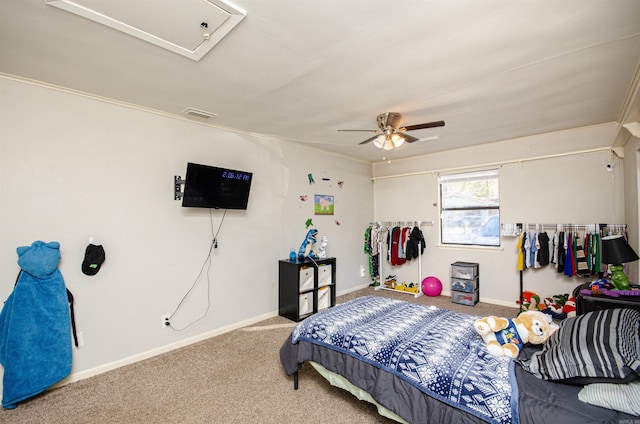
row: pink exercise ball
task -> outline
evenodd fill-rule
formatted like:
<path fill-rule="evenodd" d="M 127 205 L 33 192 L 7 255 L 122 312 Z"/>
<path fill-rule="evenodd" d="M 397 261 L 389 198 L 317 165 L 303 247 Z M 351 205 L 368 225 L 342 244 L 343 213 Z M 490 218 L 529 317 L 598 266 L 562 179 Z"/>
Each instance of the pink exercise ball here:
<path fill-rule="evenodd" d="M 435 297 L 440 295 L 442 291 L 442 285 L 441 281 L 437 278 L 433 276 L 429 276 L 422 280 L 422 293 L 428 296 Z"/>

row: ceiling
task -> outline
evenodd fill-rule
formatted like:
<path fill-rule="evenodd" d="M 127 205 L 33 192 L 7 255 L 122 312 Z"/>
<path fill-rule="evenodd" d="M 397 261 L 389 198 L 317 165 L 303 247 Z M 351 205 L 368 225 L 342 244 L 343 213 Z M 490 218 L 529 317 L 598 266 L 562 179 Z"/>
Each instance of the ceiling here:
<path fill-rule="evenodd" d="M 371 162 L 389 157 L 397 159 L 467 146 L 616 121 L 621 123 L 640 120 L 637 91 L 640 54 L 640 1 L 570 0 L 455 0 L 451 1 L 421 0 L 234 0 L 233 5 L 247 15 L 199 61 L 53 6 L 42 0 L 1 0 L 0 5 L 0 72 L 183 116 L 186 107 L 216 113 L 211 119 L 190 118 L 210 125 L 271 136 Z M 405 126 L 444 119 L 446 126 L 409 132 L 422 141 L 404 145 L 389 154 L 371 144 L 358 145 L 373 133 L 337 131 L 341 129 L 377 129 L 376 116 L 385 112 L 400 112 Z M 163 1 L 135 0 L 147 8 L 148 16 L 158 27 L 175 28 L 183 21 L 155 9 Z M 90 0 L 91 4 L 110 3 L 132 4 L 125 0 Z"/>

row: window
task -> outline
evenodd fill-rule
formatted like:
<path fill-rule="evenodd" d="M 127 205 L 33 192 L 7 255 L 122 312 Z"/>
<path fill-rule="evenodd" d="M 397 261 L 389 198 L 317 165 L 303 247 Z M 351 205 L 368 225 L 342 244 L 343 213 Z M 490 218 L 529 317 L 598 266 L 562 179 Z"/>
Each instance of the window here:
<path fill-rule="evenodd" d="M 447 244 L 487 246 L 500 246 L 499 190 L 498 169 L 484 171 L 445 175 L 439 177 L 440 194 L 440 206 L 441 244 Z"/>

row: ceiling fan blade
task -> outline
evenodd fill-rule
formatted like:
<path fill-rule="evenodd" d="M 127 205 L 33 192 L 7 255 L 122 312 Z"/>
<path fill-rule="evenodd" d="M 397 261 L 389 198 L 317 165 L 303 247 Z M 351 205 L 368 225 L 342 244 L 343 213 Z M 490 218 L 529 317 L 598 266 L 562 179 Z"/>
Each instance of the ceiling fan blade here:
<path fill-rule="evenodd" d="M 443 121 L 434 121 L 434 122 L 412 125 L 404 126 L 404 131 L 409 131 L 423 129 L 437 127 L 445 126 L 445 122 Z"/>
<path fill-rule="evenodd" d="M 339 129 L 336 131 L 343 132 L 380 132 L 380 130 L 369 130 L 351 129 Z"/>
<path fill-rule="evenodd" d="M 378 135 L 376 135 L 364 141 L 359 143 L 359 145 L 365 144 L 370 142 L 374 140 L 378 137 L 380 136 Z"/>
<path fill-rule="evenodd" d="M 411 143 L 412 143 L 419 140 L 419 139 L 410 135 L 398 132 L 397 132 L 393 135 L 397 135 L 404 139 L 406 142 Z"/>

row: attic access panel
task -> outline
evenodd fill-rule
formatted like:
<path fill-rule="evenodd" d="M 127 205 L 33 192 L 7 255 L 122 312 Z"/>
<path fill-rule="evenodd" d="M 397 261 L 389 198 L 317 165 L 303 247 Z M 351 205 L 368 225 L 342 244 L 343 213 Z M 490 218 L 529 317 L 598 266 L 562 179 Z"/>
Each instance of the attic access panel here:
<path fill-rule="evenodd" d="M 238 24 L 246 16 L 246 12 L 221 0 L 171 0 L 135 1 L 89 0 L 46 0 L 47 4 L 62 9 L 136 37 L 194 60 L 198 61 Z"/>

